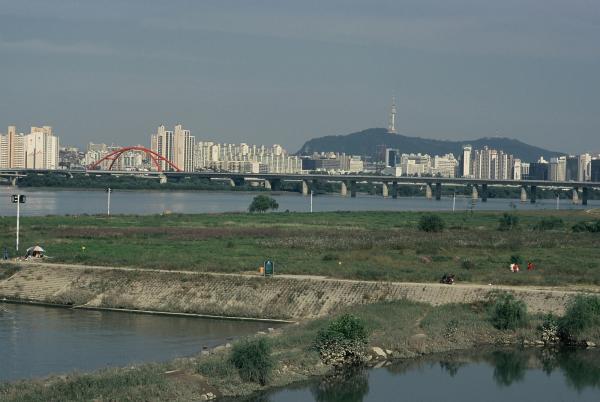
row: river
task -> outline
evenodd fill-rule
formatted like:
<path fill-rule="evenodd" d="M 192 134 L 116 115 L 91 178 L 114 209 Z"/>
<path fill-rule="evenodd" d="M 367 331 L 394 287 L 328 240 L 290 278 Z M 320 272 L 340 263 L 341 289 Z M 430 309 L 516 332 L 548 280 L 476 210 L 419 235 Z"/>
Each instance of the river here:
<path fill-rule="evenodd" d="M 111 214 L 156 214 L 168 211 L 175 213 L 202 213 L 241 212 L 246 211 L 256 192 L 212 191 L 154 191 L 150 190 L 116 191 L 111 194 Z M 107 192 L 100 190 L 19 189 L 2 186 L 0 192 L 0 216 L 16 216 L 16 206 L 10 202 L 10 195 L 18 192 L 27 196 L 26 203 L 21 205 L 21 214 L 31 216 L 56 215 L 105 214 L 107 210 Z M 313 197 L 313 211 L 410 211 L 429 210 L 450 211 L 454 208 L 452 198 L 444 197 L 440 201 L 428 200 L 424 197 L 400 197 L 395 199 L 363 194 L 358 194 L 357 198 L 343 197 L 336 195 L 321 195 Z M 537 204 L 521 203 L 515 199 L 489 199 L 485 203 L 480 200 L 473 205 L 470 197 L 457 197 L 454 204 L 455 210 L 462 211 L 471 209 L 480 210 L 499 210 L 522 209 L 526 210 L 557 209 L 556 200 L 538 200 Z M 310 212 L 310 197 L 305 197 L 297 193 L 282 192 L 273 194 L 278 203 L 280 211 Z M 567 200 L 560 200 L 559 209 L 580 209 L 600 207 L 600 201 L 596 200 L 590 201 L 588 206 L 575 205 Z"/>
<path fill-rule="evenodd" d="M 597 402 L 600 398 L 600 351 L 580 350 L 569 350 L 553 351 L 537 348 L 525 350 L 515 349 L 457 353 L 443 357 L 434 356 L 424 359 L 399 362 L 386 367 L 361 371 L 356 373 L 328 377 L 249 398 L 245 402 L 377 402 L 410 401 L 435 402 L 439 401 L 474 402 L 500 402 L 513 401 L 544 402 Z"/>
<path fill-rule="evenodd" d="M 234 338 L 266 330 L 277 325 L 271 323 L 138 314 L 103 311 L 77 310 L 62 308 L 0 303 L 0 381 L 28 378 L 78 371 L 90 371 L 109 366 L 124 366 L 134 363 L 164 361 L 200 353 L 204 347 L 213 347 L 227 342 Z"/>

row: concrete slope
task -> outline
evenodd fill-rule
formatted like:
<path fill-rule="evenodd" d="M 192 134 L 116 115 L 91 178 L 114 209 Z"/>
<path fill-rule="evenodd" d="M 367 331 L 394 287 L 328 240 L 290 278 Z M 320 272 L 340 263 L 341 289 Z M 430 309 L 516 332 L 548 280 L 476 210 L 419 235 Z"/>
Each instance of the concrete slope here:
<path fill-rule="evenodd" d="M 129 268 L 112 268 L 69 265 L 24 263 L 21 270 L 10 278 L 0 282 L 0 298 L 81 306 L 97 308 L 115 308 L 162 312 L 189 313 L 220 316 L 295 320 L 323 316 L 338 311 L 346 306 L 403 299 L 437 305 L 452 303 L 468 303 L 486 300 L 498 292 L 507 291 L 526 302 L 531 312 L 545 312 L 562 313 L 568 300 L 578 292 L 545 288 L 536 288 L 472 285 L 445 285 L 434 283 L 407 283 L 360 281 L 301 276 L 280 276 L 265 278 L 255 275 L 210 274 L 181 271 L 141 270 Z"/>

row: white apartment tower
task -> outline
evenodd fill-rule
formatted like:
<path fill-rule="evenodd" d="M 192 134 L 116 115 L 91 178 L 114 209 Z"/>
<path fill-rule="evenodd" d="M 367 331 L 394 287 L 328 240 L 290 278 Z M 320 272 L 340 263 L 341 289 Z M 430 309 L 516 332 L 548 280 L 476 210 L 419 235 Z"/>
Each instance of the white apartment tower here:
<path fill-rule="evenodd" d="M 157 133 L 151 136 L 151 150 L 168 160 L 171 161 L 173 160 L 173 131 L 166 130 L 165 125 L 160 125 L 157 130 Z M 171 167 L 163 160 L 159 161 L 160 166 L 160 170 L 164 171 Z"/>
<path fill-rule="evenodd" d="M 460 172 L 461 176 L 467 178 L 472 176 L 473 175 L 472 168 L 472 160 L 471 156 L 472 152 L 472 146 L 470 145 L 465 145 L 464 147 L 463 145 L 462 166 L 462 171 Z"/>
<path fill-rule="evenodd" d="M 183 129 L 183 125 L 179 124 L 175 126 L 174 131 L 167 130 L 164 125 L 160 125 L 157 129 L 157 133 L 151 136 L 151 150 L 155 152 L 171 162 L 178 168 L 183 171 L 194 171 L 194 156 L 195 137 L 190 134 L 190 130 Z M 162 171 L 174 169 L 164 161 L 160 161 L 160 167 Z"/>
<path fill-rule="evenodd" d="M 25 167 L 29 169 L 57 169 L 59 164 L 59 142 L 58 138 L 52 134 L 52 128 L 49 126 L 31 127 L 31 131 L 29 135 L 24 136 L 24 151 Z"/>

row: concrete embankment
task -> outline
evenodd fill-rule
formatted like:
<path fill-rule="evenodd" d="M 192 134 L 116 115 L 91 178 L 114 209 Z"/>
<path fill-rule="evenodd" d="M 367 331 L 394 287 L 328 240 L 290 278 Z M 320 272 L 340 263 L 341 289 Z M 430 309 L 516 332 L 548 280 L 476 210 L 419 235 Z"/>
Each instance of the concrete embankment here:
<path fill-rule="evenodd" d="M 453 285 L 379 282 L 343 280 L 313 277 L 279 276 L 271 278 L 249 275 L 210 274 L 181 271 L 164 271 L 48 264 L 24 263 L 19 271 L 11 277 L 0 282 L 0 299 L 79 306 L 86 308 L 108 308 L 155 312 L 189 313 L 215 316 L 294 320 L 324 316 L 350 305 L 405 299 L 437 305 L 452 303 L 468 303 L 486 300 L 496 292 L 507 291 L 524 301 L 532 312 L 551 312 L 561 314 L 567 302 L 576 292 L 539 288 L 507 287 L 457 284 Z"/>

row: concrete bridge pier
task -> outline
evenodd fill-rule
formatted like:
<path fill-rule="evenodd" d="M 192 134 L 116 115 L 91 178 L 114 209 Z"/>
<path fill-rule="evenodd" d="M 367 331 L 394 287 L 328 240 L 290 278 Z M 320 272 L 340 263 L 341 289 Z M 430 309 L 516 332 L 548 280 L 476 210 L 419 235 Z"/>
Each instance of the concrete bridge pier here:
<path fill-rule="evenodd" d="M 350 181 L 350 194 L 351 198 L 355 198 L 356 196 L 356 181 Z"/>
<path fill-rule="evenodd" d="M 347 195 L 347 187 L 348 187 L 346 182 L 345 181 L 341 181 L 343 182 L 340 182 L 340 194 L 342 197 L 346 197 Z"/>
<path fill-rule="evenodd" d="M 537 186 L 532 185 L 530 189 L 530 201 L 533 205 L 534 204 L 536 203 L 537 195 Z"/>
<path fill-rule="evenodd" d="M 572 191 L 572 203 L 575 204 L 579 204 L 580 201 L 579 198 L 578 188 L 573 188 Z"/>
<path fill-rule="evenodd" d="M 386 198 L 390 195 L 389 194 L 388 184 L 384 182 L 382 184 L 382 194 L 384 198 Z"/>
<path fill-rule="evenodd" d="M 488 196 L 488 185 L 486 184 L 482 184 L 481 192 L 481 196 L 482 202 L 487 202 Z"/>
<path fill-rule="evenodd" d="M 393 199 L 397 199 L 398 195 L 398 183 L 397 181 L 393 181 L 392 186 L 392 197 Z"/>
<path fill-rule="evenodd" d="M 268 190 L 272 190 L 272 185 L 270 181 L 266 179 L 263 182 L 263 184 L 264 188 Z"/>
<path fill-rule="evenodd" d="M 520 198 L 520 202 L 523 203 L 527 202 L 527 193 L 526 186 L 522 186 L 521 189 Z"/>
<path fill-rule="evenodd" d="M 269 181 L 271 186 L 271 189 L 274 191 L 279 191 L 281 190 L 282 180 L 280 179 L 273 179 Z"/>
<path fill-rule="evenodd" d="M 306 181 L 302 180 L 301 183 L 301 187 L 302 195 L 304 196 L 308 196 L 309 194 L 309 187 Z"/>
<path fill-rule="evenodd" d="M 476 185 L 472 185 L 472 199 L 473 201 L 477 201 L 479 198 L 478 190 Z"/>
<path fill-rule="evenodd" d="M 14 177 L 10 179 L 11 185 L 12 187 L 16 187 L 17 183 L 17 177 Z"/>
<path fill-rule="evenodd" d="M 432 199 L 432 189 L 430 183 L 426 184 L 426 189 L 425 187 L 426 194 L 426 198 L 428 199 Z"/>
<path fill-rule="evenodd" d="M 589 191 L 589 187 L 583 187 L 582 192 L 582 205 L 588 205 Z"/>
<path fill-rule="evenodd" d="M 441 200 L 442 192 L 442 183 L 436 183 L 435 188 L 435 198 L 437 201 Z"/>
<path fill-rule="evenodd" d="M 159 176 L 159 182 L 160 184 L 164 184 L 167 183 L 167 177 L 168 176 L 160 174 L 162 175 Z"/>

